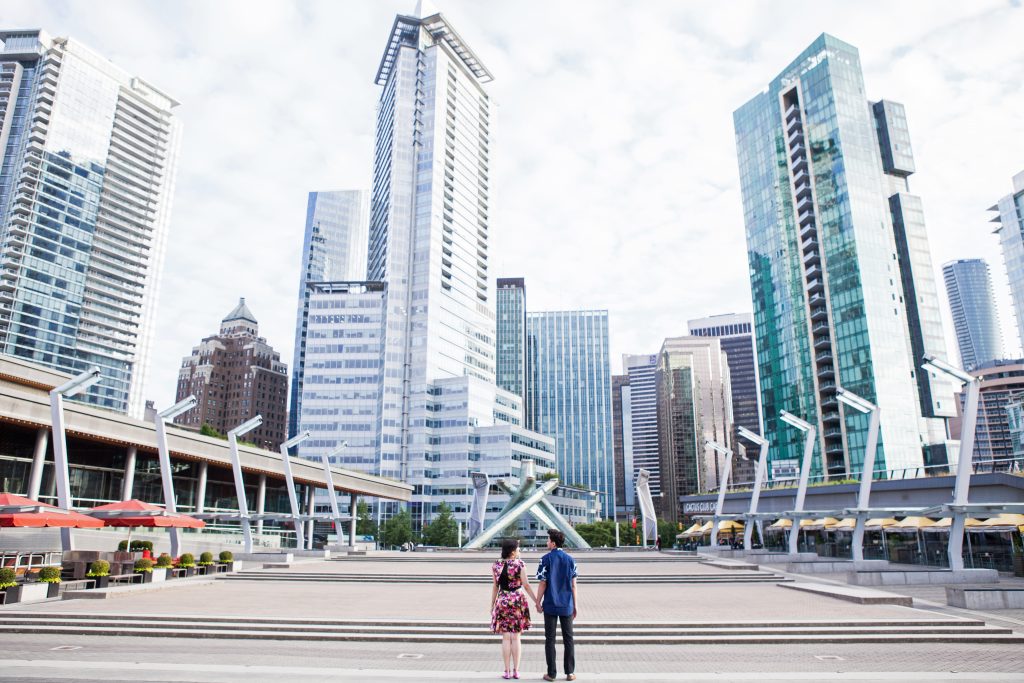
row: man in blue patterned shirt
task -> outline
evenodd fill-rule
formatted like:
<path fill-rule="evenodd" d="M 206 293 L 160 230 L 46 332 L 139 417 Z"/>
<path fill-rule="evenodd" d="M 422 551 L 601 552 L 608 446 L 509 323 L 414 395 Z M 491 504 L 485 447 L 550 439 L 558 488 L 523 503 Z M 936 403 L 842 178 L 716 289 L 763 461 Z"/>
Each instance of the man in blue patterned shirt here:
<path fill-rule="evenodd" d="M 545 637 L 545 650 L 547 670 L 544 680 L 553 682 L 556 678 L 556 650 L 555 646 L 556 624 L 560 622 L 564 651 L 564 669 L 570 682 L 576 679 L 575 673 L 573 622 L 577 614 L 577 569 L 574 559 L 562 549 L 565 539 L 564 533 L 553 529 L 548 532 L 549 538 L 547 545 L 549 552 L 542 557 L 537 574 L 539 585 L 536 601 L 536 609 L 544 613 Z"/>

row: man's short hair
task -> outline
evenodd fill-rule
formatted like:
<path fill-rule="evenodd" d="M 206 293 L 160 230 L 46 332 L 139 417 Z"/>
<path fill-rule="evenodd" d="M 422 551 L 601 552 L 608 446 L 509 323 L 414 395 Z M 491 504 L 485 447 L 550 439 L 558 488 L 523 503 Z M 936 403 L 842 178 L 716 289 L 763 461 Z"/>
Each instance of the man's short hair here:
<path fill-rule="evenodd" d="M 557 548 L 561 548 L 564 544 L 565 540 L 565 534 L 559 530 L 553 529 L 548 530 L 549 539 L 556 545 Z"/>

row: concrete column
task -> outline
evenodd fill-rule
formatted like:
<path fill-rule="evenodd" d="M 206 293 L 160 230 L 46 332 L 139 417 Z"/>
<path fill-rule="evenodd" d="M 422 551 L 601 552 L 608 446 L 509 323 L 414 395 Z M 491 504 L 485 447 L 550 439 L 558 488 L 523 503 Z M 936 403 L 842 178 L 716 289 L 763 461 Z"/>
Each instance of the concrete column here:
<path fill-rule="evenodd" d="M 266 474 L 260 474 L 258 480 L 258 484 L 256 506 L 256 514 L 261 515 L 265 513 L 266 484 Z M 258 519 L 256 526 L 256 534 L 263 534 L 264 523 L 263 519 Z"/>
<path fill-rule="evenodd" d="M 307 497 L 306 504 L 307 514 L 313 515 L 315 510 L 314 498 L 315 488 L 311 485 L 307 485 Z M 306 549 L 311 550 L 313 546 L 314 520 L 310 519 L 306 524 Z"/>
<path fill-rule="evenodd" d="M 196 513 L 203 513 L 205 510 L 205 502 L 207 485 L 208 467 L 208 462 L 202 461 L 199 466 L 198 479 L 196 486 L 195 499 L 195 503 Z M 201 533 L 203 529 L 198 529 L 197 532 Z"/>
<path fill-rule="evenodd" d="M 137 450 L 137 446 L 129 446 L 127 450 L 125 464 L 125 470 L 121 495 L 123 502 L 132 499 L 136 466 Z"/>
<path fill-rule="evenodd" d="M 37 429 L 35 446 L 30 474 L 29 484 L 27 492 L 27 497 L 37 501 L 41 491 L 41 487 L 45 458 L 49 437 L 49 429 L 45 428 Z"/>
<path fill-rule="evenodd" d="M 350 549 L 354 551 L 356 548 L 357 508 L 357 503 L 358 499 L 357 495 L 353 493 L 350 498 L 350 513 L 349 544 Z"/>

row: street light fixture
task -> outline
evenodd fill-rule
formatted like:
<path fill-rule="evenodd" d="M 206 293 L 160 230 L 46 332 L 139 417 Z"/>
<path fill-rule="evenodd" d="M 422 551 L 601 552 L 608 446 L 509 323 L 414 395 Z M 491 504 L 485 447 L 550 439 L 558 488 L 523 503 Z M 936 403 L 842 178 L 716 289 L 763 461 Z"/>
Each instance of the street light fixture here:
<path fill-rule="evenodd" d="M 100 367 L 94 366 L 49 392 L 52 427 L 54 437 L 53 444 L 56 486 L 59 507 L 68 510 L 72 507 L 68 458 L 63 403 L 63 398 L 75 396 L 98 382 L 101 378 Z M 61 528 L 62 550 L 67 551 L 73 550 L 73 539 L 70 528 Z"/>
<path fill-rule="evenodd" d="M 968 503 L 980 390 L 980 379 L 933 356 L 925 355 L 922 367 L 947 376 L 964 383 L 966 387 L 966 394 L 961 432 L 959 456 L 954 487 L 953 506 L 966 506 Z M 948 546 L 949 568 L 955 571 L 964 569 L 962 551 L 966 514 L 962 511 L 951 512 L 952 518 Z"/>
<path fill-rule="evenodd" d="M 759 502 L 759 498 L 764 479 L 766 474 L 769 445 L 768 441 L 763 437 L 742 426 L 736 428 L 739 436 L 759 445 L 759 453 L 754 484 L 747 521 L 744 530 L 744 550 L 749 552 L 752 548 L 752 534 Z"/>
<path fill-rule="evenodd" d="M 291 511 L 296 537 L 296 548 L 300 550 L 305 547 L 303 523 L 300 518 L 300 512 L 296 495 L 293 476 L 290 465 L 289 449 L 298 445 L 310 437 L 311 433 L 307 430 L 281 444 L 280 449 Z"/>
<path fill-rule="evenodd" d="M 194 395 L 190 395 L 185 399 L 162 411 L 157 412 L 154 422 L 156 430 L 158 453 L 165 506 L 166 510 L 171 513 L 177 512 L 173 483 L 173 476 L 170 463 L 166 432 L 166 422 L 194 408 L 198 402 Z M 172 527 L 170 531 L 171 556 L 177 558 L 180 544 L 180 530 Z"/>
<path fill-rule="evenodd" d="M 232 460 L 232 466 L 237 499 L 239 508 L 240 521 L 243 533 L 245 553 L 253 553 L 253 543 L 250 518 L 245 491 L 243 477 L 239 458 L 237 441 L 238 437 L 262 425 L 263 419 L 260 415 L 257 415 L 228 431 L 228 438 Z"/>
<path fill-rule="evenodd" d="M 840 402 L 860 412 L 869 414 L 869 426 L 858 497 L 856 518 L 852 541 L 852 555 L 855 562 L 863 560 L 863 542 L 871 489 L 873 481 L 874 467 L 876 454 L 880 412 L 878 406 L 855 394 L 842 388 L 837 388 L 837 396 Z"/>
<path fill-rule="evenodd" d="M 794 508 L 794 512 L 802 512 L 807 488 L 816 435 L 816 428 L 806 421 L 784 410 L 780 414 L 780 419 L 805 434 L 805 441 L 799 481 Z M 793 516 L 789 542 L 789 554 L 796 554 L 798 550 L 800 516 Z"/>
<path fill-rule="evenodd" d="M 718 543 L 718 535 L 719 517 L 722 513 L 724 504 L 724 500 L 731 472 L 733 452 L 732 450 L 708 439 L 705 443 L 705 447 L 725 456 L 725 464 L 723 470 L 723 475 L 720 483 L 711 533 L 711 537 L 710 544 L 712 549 L 717 549 Z"/>

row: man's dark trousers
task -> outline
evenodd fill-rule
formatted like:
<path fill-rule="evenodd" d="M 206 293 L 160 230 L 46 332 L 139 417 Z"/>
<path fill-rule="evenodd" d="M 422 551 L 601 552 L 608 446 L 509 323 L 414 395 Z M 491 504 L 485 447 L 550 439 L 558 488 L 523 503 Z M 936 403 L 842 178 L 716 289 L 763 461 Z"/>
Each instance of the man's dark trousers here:
<path fill-rule="evenodd" d="M 557 676 L 556 665 L 556 626 L 560 623 L 564 651 L 563 666 L 565 675 L 574 673 L 575 664 L 574 653 L 573 615 L 559 615 L 544 613 L 545 643 L 545 652 L 547 668 L 547 674 L 551 677 Z"/>

